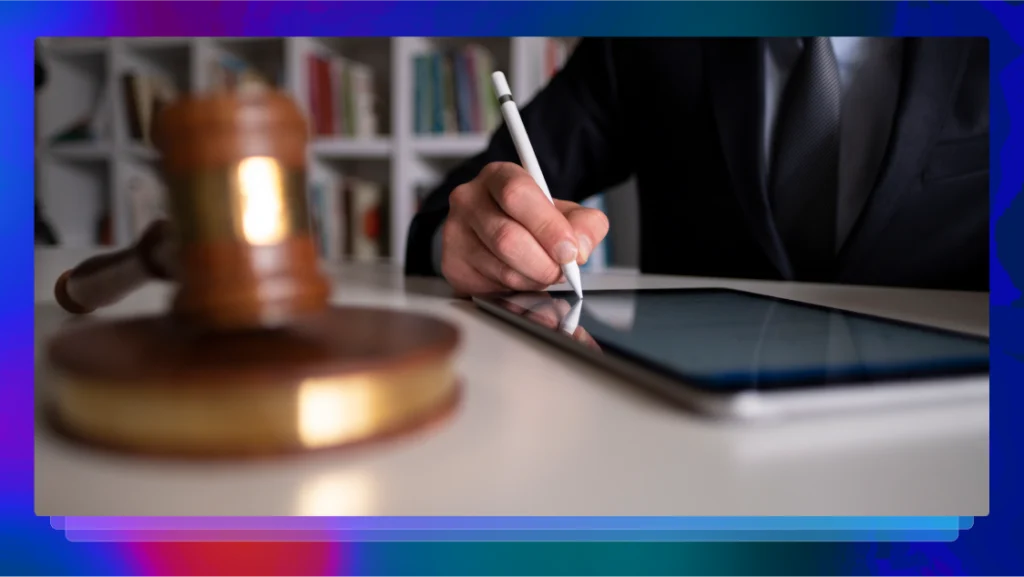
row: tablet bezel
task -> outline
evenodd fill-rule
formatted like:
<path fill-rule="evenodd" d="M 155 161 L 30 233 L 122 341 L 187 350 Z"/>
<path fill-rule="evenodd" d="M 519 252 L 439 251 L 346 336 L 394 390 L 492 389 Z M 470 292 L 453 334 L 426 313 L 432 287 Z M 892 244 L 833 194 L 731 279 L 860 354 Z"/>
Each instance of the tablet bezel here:
<path fill-rule="evenodd" d="M 951 369 L 901 372 L 896 371 L 859 378 L 825 381 L 813 377 L 799 378 L 776 383 L 727 388 L 678 371 L 622 347 L 601 343 L 602 352 L 596 352 L 563 334 L 556 328 L 549 328 L 524 317 L 525 309 L 516 312 L 512 307 L 522 308 L 506 299 L 523 293 L 502 293 L 475 297 L 474 302 L 482 309 L 590 361 L 657 387 L 663 391 L 683 396 L 706 409 L 713 408 L 714 412 L 728 414 L 765 412 L 766 406 L 755 410 L 752 405 L 764 405 L 768 395 L 777 401 L 786 399 L 790 409 L 798 405 L 815 412 L 825 407 L 815 407 L 824 400 L 819 393 L 828 390 L 835 401 L 850 405 L 864 404 L 864 393 L 869 391 L 878 403 L 899 403 L 916 399 L 987 398 L 990 362 Z M 587 291 L 589 295 L 661 293 L 731 293 L 774 301 L 827 312 L 840 312 L 846 315 L 914 329 L 953 336 L 988 345 L 990 339 L 980 336 L 831 307 L 745 291 L 725 288 L 667 288 Z M 554 298 L 571 296 L 571 291 L 553 291 L 546 294 Z M 817 399 L 806 396 L 818 392 Z M 842 398 L 854 394 L 858 399 Z M 770 412 L 777 412 L 782 407 L 776 407 Z"/>

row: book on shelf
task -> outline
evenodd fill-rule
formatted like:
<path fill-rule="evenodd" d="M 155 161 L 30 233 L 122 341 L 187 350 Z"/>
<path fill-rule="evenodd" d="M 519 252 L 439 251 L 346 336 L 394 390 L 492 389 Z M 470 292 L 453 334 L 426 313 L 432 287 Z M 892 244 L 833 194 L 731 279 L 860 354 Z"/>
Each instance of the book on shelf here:
<path fill-rule="evenodd" d="M 335 184 L 317 180 L 310 185 L 310 220 L 321 258 L 331 261 L 343 258 L 357 262 L 374 262 L 388 255 L 388 201 L 386 188 L 376 182 L 355 177 L 341 177 Z"/>
<path fill-rule="evenodd" d="M 341 190 L 335 188 L 328 182 L 318 180 L 311 183 L 309 188 L 310 216 L 311 225 L 320 258 L 330 261 L 339 260 L 344 253 L 344 212 L 341 202 L 331 202 L 340 198 Z"/>
<path fill-rule="evenodd" d="M 552 78 L 564 65 L 575 48 L 577 39 L 558 37 L 535 38 L 535 43 L 531 42 L 530 56 L 524 71 L 529 77 L 527 93 L 519 96 L 516 101 L 521 105 L 525 105 L 550 82 Z"/>
<path fill-rule="evenodd" d="M 276 78 L 272 81 L 246 61 L 231 54 L 223 54 L 209 62 L 210 72 L 210 90 L 215 91 L 233 91 L 249 85 L 270 86 L 275 84 L 280 85 L 280 78 Z"/>
<path fill-rule="evenodd" d="M 493 56 L 482 46 L 471 44 L 457 49 L 418 54 L 414 58 L 414 132 L 421 135 L 469 133 L 480 134 L 492 132 L 500 124 L 500 112 L 490 79 L 495 67 Z"/>
<path fill-rule="evenodd" d="M 347 249 L 346 256 L 355 262 L 373 262 L 387 256 L 388 225 L 387 197 L 384 187 L 374 182 L 362 179 L 348 178 L 343 181 L 345 204 L 345 211 L 348 216 L 346 230 Z"/>
<path fill-rule="evenodd" d="M 307 201 L 309 209 L 308 212 L 310 232 L 314 239 L 318 255 L 322 258 L 327 258 L 327 250 L 330 245 L 326 237 L 327 231 L 325 223 L 326 206 L 325 197 L 325 183 L 314 181 L 309 183 L 307 192 L 308 196 Z"/>
<path fill-rule="evenodd" d="M 355 138 L 366 138 L 376 136 L 379 132 L 379 124 L 374 70 L 368 65 L 338 56 L 327 56 L 320 54 L 310 54 L 307 58 L 309 109 L 311 131 L 316 137 L 341 136 Z"/>
<path fill-rule="evenodd" d="M 162 76 L 129 73 L 122 76 L 122 88 L 124 95 L 125 107 L 128 118 L 129 136 L 136 142 L 147 145 L 152 146 L 152 130 L 155 119 L 163 108 L 178 98 L 178 91 L 171 80 Z"/>
<path fill-rule="evenodd" d="M 96 242 L 98 246 L 111 246 L 114 244 L 112 215 L 109 207 L 105 207 L 101 213 L 96 225 Z"/>
<path fill-rule="evenodd" d="M 564 65 L 571 51 L 572 47 L 569 41 L 561 38 L 546 38 L 544 49 L 544 72 L 546 81 L 551 79 Z"/>

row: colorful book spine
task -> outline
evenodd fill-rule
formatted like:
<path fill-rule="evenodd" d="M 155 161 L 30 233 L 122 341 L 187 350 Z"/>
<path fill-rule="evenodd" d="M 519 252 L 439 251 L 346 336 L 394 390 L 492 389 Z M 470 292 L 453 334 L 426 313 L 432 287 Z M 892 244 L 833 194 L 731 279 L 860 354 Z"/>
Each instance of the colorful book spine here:
<path fill-rule="evenodd" d="M 476 133 L 480 133 L 484 132 L 484 124 L 482 120 L 483 108 L 484 104 L 481 100 L 482 96 L 478 79 L 478 70 L 480 66 L 473 52 L 468 49 L 464 51 L 465 65 L 465 74 L 469 99 L 469 103 L 470 109 L 468 113 L 470 132 Z"/>
<path fill-rule="evenodd" d="M 317 247 L 318 253 L 322 259 L 328 258 L 329 234 L 328 227 L 329 223 L 326 218 L 325 201 L 325 187 L 323 183 L 319 182 L 312 182 L 309 188 L 309 197 L 308 201 L 310 206 L 309 214 L 310 218 L 310 224 Z"/>
<path fill-rule="evenodd" d="M 346 255 L 355 262 L 374 262 L 386 256 L 387 250 L 387 208 L 386 195 L 383 187 L 374 182 L 355 178 L 346 178 L 343 187 L 347 220 L 346 234 L 347 238 Z"/>
<path fill-rule="evenodd" d="M 554 76 L 564 65 L 569 53 L 569 46 L 564 40 L 556 38 L 547 38 L 545 45 L 545 73 L 548 79 Z"/>
<path fill-rule="evenodd" d="M 468 133 L 473 131 L 472 115 L 473 111 L 470 70 L 467 56 L 463 51 L 453 54 L 456 92 L 456 108 L 459 132 Z"/>
<path fill-rule="evenodd" d="M 178 98 L 177 89 L 170 79 L 162 76 L 144 75 L 131 73 L 123 75 L 121 85 L 126 106 L 129 136 L 138 143 L 152 146 L 152 132 L 153 122 L 163 108 Z"/>
<path fill-rule="evenodd" d="M 330 84 L 331 90 L 327 98 L 330 103 L 333 114 L 331 118 L 331 131 L 327 134 L 334 135 L 345 135 L 348 125 L 348 120 L 344 95 L 348 88 L 347 77 L 348 68 L 345 60 L 339 57 L 332 57 L 329 62 L 329 76 L 327 80 Z"/>
<path fill-rule="evenodd" d="M 493 131 L 500 124 L 500 112 L 491 87 L 490 75 L 494 70 L 494 60 L 488 51 L 479 45 L 468 45 L 457 50 L 420 54 L 414 57 L 414 133 L 427 135 L 485 133 Z"/>
<path fill-rule="evenodd" d="M 325 57 L 315 54 L 308 55 L 309 91 L 310 103 L 309 101 L 311 127 L 314 135 L 319 136 L 328 136 L 334 132 L 334 103 L 331 96 L 334 88 L 332 83 L 331 62 Z"/>
<path fill-rule="evenodd" d="M 457 111 L 458 104 L 456 96 L 456 83 L 453 58 L 452 54 L 445 54 L 439 58 L 441 66 L 441 85 L 443 89 L 443 132 L 450 134 L 458 132 Z"/>
<path fill-rule="evenodd" d="M 377 100 L 374 70 L 368 65 L 338 56 L 326 56 L 318 54 L 309 54 L 307 65 L 310 125 L 313 135 L 321 137 L 338 136 L 360 138 L 372 137 L 378 135 L 380 126 L 377 110 Z"/>
<path fill-rule="evenodd" d="M 493 56 L 480 45 L 471 45 L 466 48 L 473 54 L 477 87 L 477 93 L 476 97 L 481 109 L 481 131 L 487 133 L 494 131 L 501 123 L 500 109 L 496 99 L 492 82 L 490 78 L 495 69 Z"/>
<path fill-rule="evenodd" d="M 372 137 L 379 133 L 379 123 L 376 111 L 375 75 L 373 69 L 367 65 L 353 61 L 349 66 L 348 78 L 351 88 L 350 94 L 351 98 L 347 111 L 351 129 L 351 136 L 358 137 Z"/>
<path fill-rule="evenodd" d="M 415 134 L 426 134 L 432 131 L 431 122 L 433 105 L 432 104 L 432 85 L 430 81 L 430 68 L 431 64 L 430 55 L 420 55 L 414 57 L 415 89 Z"/>
<path fill-rule="evenodd" d="M 431 128 L 432 132 L 437 134 L 441 134 L 445 132 L 445 92 L 442 59 L 441 55 L 435 55 L 431 60 L 431 79 L 433 90 L 432 102 L 433 104 Z"/>

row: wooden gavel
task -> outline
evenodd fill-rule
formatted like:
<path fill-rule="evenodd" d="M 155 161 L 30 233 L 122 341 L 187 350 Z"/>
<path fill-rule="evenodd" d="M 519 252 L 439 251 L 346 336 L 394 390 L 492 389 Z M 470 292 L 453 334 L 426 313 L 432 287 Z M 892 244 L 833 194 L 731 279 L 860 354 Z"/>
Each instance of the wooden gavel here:
<path fill-rule="evenodd" d="M 152 222 L 137 241 L 129 248 L 89 258 L 61 275 L 57 280 L 54 292 L 56 300 L 63 309 L 74 314 L 87 314 L 120 301 L 149 282 L 156 280 L 173 280 L 176 276 L 177 265 L 173 251 L 173 240 L 170 220 L 160 219 Z"/>
<path fill-rule="evenodd" d="M 168 182 L 171 220 L 153 222 L 131 248 L 89 259 L 63 274 L 54 286 L 57 302 L 70 313 L 85 314 L 120 300 L 153 279 L 173 280 L 178 286 L 171 313 L 177 318 L 216 331 L 280 326 L 306 315 L 321 312 L 328 306 L 329 283 L 321 273 L 305 200 L 306 121 L 289 97 L 272 89 L 250 94 L 188 98 L 165 110 L 154 128 L 154 139 L 162 155 L 162 170 Z"/>
<path fill-rule="evenodd" d="M 54 369 L 52 423 L 71 437 L 127 451 L 194 456 L 259 455 L 340 447 L 415 430 L 451 412 L 460 397 L 453 360 L 459 333 L 452 324 L 408 311 L 330 305 L 328 280 L 320 270 L 306 199 L 306 122 L 294 101 L 276 90 L 188 98 L 163 110 L 153 131 L 168 191 L 170 220 L 153 222 L 132 248 L 92 258 L 61 275 L 55 290 L 58 302 L 71 313 L 86 313 L 118 301 L 153 278 L 174 281 L 174 299 L 166 312 L 82 323 L 53 336 L 47 356 Z"/>

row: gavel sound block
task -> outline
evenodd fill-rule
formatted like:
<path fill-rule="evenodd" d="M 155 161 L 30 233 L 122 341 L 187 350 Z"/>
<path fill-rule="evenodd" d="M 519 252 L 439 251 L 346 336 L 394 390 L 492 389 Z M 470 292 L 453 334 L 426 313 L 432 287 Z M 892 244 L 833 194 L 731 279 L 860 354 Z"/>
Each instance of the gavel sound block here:
<path fill-rule="evenodd" d="M 186 98 L 163 111 L 154 130 L 168 184 L 172 221 L 154 223 L 132 249 L 88 260 L 62 276 L 55 290 L 58 302 L 71 313 L 84 314 L 118 300 L 150 278 L 168 278 L 179 284 L 169 311 L 164 315 L 96 322 L 66 330 L 50 342 L 49 359 L 58 377 L 51 412 L 55 426 L 69 435 L 104 446 L 138 452 L 195 456 L 259 455 L 343 446 L 412 430 L 448 414 L 459 398 L 453 359 L 460 337 L 452 325 L 426 316 L 385 309 L 333 307 L 328 304 L 329 286 L 319 269 L 305 198 L 306 123 L 292 101 L 273 90 Z"/>

